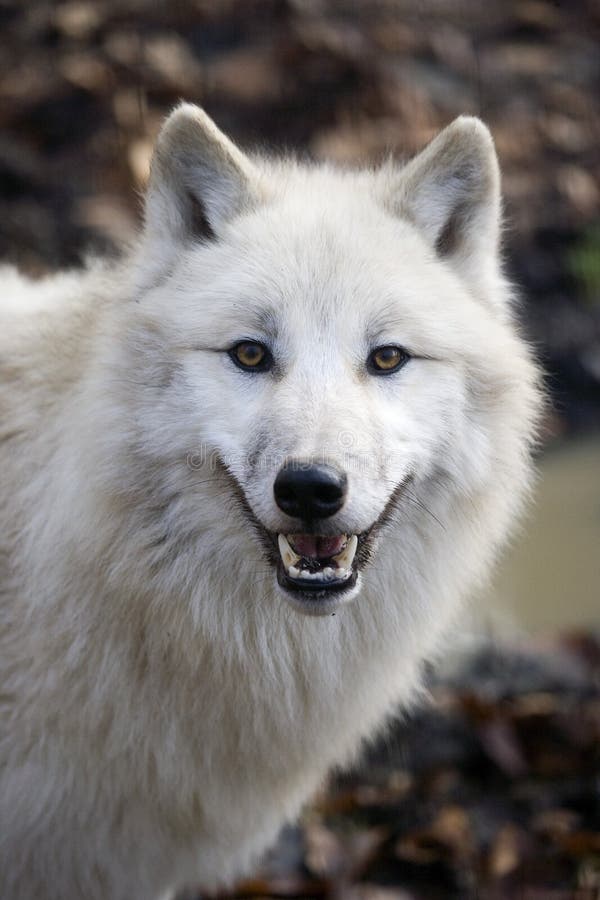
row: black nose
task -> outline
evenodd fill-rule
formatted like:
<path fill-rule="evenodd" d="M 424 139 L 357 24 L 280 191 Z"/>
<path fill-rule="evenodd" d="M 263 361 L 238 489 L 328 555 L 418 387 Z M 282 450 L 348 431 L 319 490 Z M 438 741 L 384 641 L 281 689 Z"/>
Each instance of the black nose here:
<path fill-rule="evenodd" d="M 338 512 L 344 504 L 347 492 L 347 479 L 346 474 L 331 465 L 309 463 L 291 459 L 282 467 L 275 480 L 274 487 L 275 500 L 280 509 L 288 515 L 306 520 L 327 518 Z"/>

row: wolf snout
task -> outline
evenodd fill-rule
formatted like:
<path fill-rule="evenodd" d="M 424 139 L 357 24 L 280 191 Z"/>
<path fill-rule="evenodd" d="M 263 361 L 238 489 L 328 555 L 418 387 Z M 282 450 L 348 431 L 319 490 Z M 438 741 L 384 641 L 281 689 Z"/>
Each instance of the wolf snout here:
<path fill-rule="evenodd" d="M 287 515 L 307 521 L 331 517 L 341 509 L 346 499 L 348 486 L 346 473 L 331 464 L 305 462 L 298 460 L 288 460 L 280 470 L 274 482 L 274 497 L 279 508 Z"/>

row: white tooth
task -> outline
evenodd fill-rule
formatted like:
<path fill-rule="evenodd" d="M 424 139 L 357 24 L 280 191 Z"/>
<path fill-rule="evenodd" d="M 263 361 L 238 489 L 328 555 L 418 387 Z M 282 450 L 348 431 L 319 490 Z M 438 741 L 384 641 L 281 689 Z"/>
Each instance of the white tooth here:
<path fill-rule="evenodd" d="M 336 579 L 347 579 L 351 574 L 351 570 L 341 568 L 337 568 L 334 572 Z"/>
<path fill-rule="evenodd" d="M 334 577 L 334 571 L 332 567 L 328 566 L 323 569 L 322 573 L 324 578 L 330 578 Z"/>
<path fill-rule="evenodd" d="M 299 576 L 302 578 L 306 579 L 310 579 L 312 576 L 310 572 L 308 570 L 304 569 L 300 569 L 299 572 Z"/>
<path fill-rule="evenodd" d="M 300 571 L 296 566 L 292 565 L 291 565 L 287 571 L 288 575 L 294 578 L 298 578 L 300 575 Z"/>
<path fill-rule="evenodd" d="M 287 539 L 283 534 L 278 534 L 278 544 L 280 553 L 284 566 L 288 570 L 299 562 L 300 558 L 297 554 L 295 554 Z"/>
<path fill-rule="evenodd" d="M 358 540 L 357 535 L 351 535 L 342 551 L 338 555 L 333 557 L 333 559 L 339 568 L 343 569 L 350 570 L 354 559 L 358 544 Z"/>

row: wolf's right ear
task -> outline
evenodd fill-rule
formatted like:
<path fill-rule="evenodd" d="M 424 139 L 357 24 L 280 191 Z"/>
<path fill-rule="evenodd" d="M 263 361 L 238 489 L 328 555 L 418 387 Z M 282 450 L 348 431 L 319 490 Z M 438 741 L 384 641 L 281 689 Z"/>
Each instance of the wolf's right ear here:
<path fill-rule="evenodd" d="M 183 243 L 217 236 L 225 223 L 239 213 L 251 208 L 259 199 L 258 176 L 252 163 L 218 128 L 202 109 L 190 104 L 181 104 L 168 118 L 159 133 L 152 160 L 145 205 L 144 246 L 154 257 L 153 262 L 167 261 L 170 253 Z"/>
<path fill-rule="evenodd" d="M 482 297 L 498 294 L 488 288 L 499 272 L 500 201 L 500 179 L 498 163 L 492 138 L 486 126 L 477 118 L 462 115 L 448 126 L 420 153 L 407 164 L 392 183 L 386 182 L 388 207 L 396 214 L 406 218 L 415 225 L 439 257 L 445 260 Z"/>

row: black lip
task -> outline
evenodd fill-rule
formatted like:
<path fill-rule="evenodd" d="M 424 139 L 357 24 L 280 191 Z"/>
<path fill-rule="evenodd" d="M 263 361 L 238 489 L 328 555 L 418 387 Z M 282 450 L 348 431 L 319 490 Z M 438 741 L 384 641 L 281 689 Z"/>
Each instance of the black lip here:
<path fill-rule="evenodd" d="M 334 579 L 327 582 L 310 581 L 305 579 L 290 577 L 285 570 L 280 559 L 277 564 L 277 579 L 279 584 L 283 589 L 291 591 L 300 596 L 307 595 L 311 602 L 322 597 L 329 597 L 333 595 L 341 595 L 355 586 L 358 576 L 358 570 L 353 566 L 351 576 L 345 579 Z"/>

